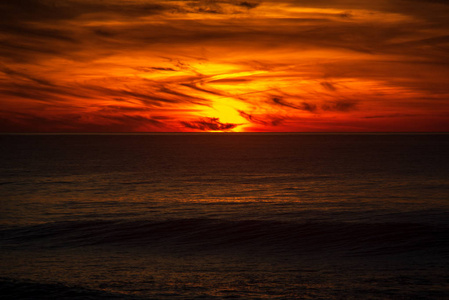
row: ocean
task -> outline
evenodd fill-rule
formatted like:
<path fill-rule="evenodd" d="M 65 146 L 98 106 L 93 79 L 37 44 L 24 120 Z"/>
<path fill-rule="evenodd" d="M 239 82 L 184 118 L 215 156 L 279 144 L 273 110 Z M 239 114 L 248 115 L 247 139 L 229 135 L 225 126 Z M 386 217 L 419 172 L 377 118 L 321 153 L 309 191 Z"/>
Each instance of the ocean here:
<path fill-rule="evenodd" d="M 218 134 L 172 134 L 0 135 L 0 299 L 434 299 L 449 299 L 449 134 Z"/>

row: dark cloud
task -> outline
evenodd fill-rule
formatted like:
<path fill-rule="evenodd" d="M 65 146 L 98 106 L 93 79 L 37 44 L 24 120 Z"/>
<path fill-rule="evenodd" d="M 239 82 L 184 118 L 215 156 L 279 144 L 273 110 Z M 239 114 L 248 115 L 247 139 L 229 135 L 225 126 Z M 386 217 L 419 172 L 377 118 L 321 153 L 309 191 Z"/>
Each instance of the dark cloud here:
<path fill-rule="evenodd" d="M 0 71 L 9 77 L 7 81 L 0 81 L 0 95 L 10 98 L 13 97 L 45 103 L 66 102 L 88 101 L 94 103 L 100 99 L 111 99 L 122 102 L 134 102 L 138 100 L 143 110 L 147 107 L 161 107 L 168 104 L 173 104 L 192 103 L 200 105 L 209 105 L 209 101 L 205 99 L 194 96 L 178 91 L 176 84 L 167 85 L 162 82 L 142 80 L 136 82 L 117 78 L 110 78 L 106 81 L 88 82 L 73 83 L 69 85 L 56 84 L 43 78 L 38 77 L 19 71 L 12 70 L 6 67 L 0 67 Z M 120 107 L 126 110 L 126 106 L 113 106 L 107 105 L 104 109 L 110 109 Z"/>
<path fill-rule="evenodd" d="M 247 83 L 252 81 L 252 79 L 242 78 L 222 78 L 224 79 L 211 80 L 207 82 L 210 83 L 216 83 L 221 84 L 219 83 L 226 84 L 234 84 Z"/>
<path fill-rule="evenodd" d="M 410 117 L 414 117 L 418 115 L 414 114 L 407 114 L 397 113 L 393 113 L 393 114 L 375 115 L 365 116 L 362 118 L 369 119 L 386 118 L 393 118 Z"/>
<path fill-rule="evenodd" d="M 325 111 L 343 112 L 347 112 L 355 110 L 357 106 L 357 102 L 356 101 L 348 100 L 337 100 L 335 101 L 331 101 L 324 104 L 323 104 L 321 108 Z"/>
<path fill-rule="evenodd" d="M 46 103 L 66 102 L 70 99 L 76 98 L 81 99 L 88 97 L 88 95 L 78 88 L 60 86 L 51 83 L 47 84 L 45 80 L 41 83 L 39 79 L 37 80 L 30 80 L 14 81 L 12 80 L 4 82 L 0 82 L 0 94 L 5 95 L 5 98 L 10 98 L 9 96 Z"/>
<path fill-rule="evenodd" d="M 302 102 L 299 107 L 299 109 L 301 109 L 305 111 L 314 112 L 315 112 L 317 108 L 315 104 L 308 103 L 306 102 Z"/>
<path fill-rule="evenodd" d="M 320 83 L 326 90 L 331 91 L 336 91 L 337 89 L 334 85 L 328 82 L 322 82 Z"/>
<path fill-rule="evenodd" d="M 31 62 L 52 57 L 62 57 L 77 60 L 84 58 L 94 59 L 97 51 L 89 51 L 91 47 L 98 48 L 99 42 L 106 43 L 106 41 L 97 39 L 101 37 L 112 37 L 116 35 L 110 28 L 96 27 L 89 29 L 88 20 L 107 22 L 109 20 L 118 21 L 122 19 L 130 21 L 140 17 L 164 13 L 172 7 L 164 2 L 126 1 L 92 1 L 70 0 L 59 1 L 53 0 L 14 0 L 14 1 L 0 1 L 0 31 L 2 35 L 0 39 L 0 57 L 4 57 L 4 61 L 23 62 Z M 95 40 L 87 34 L 92 31 L 97 35 Z M 90 52 L 87 56 L 84 51 Z"/>
<path fill-rule="evenodd" d="M 137 115 L 131 115 L 125 114 L 113 115 L 93 113 L 53 115 L 41 115 L 22 113 L 7 114 L 0 111 L 0 132 L 128 132 L 132 131 L 141 132 L 145 132 L 165 130 L 170 130 L 170 127 L 165 123 L 165 119 L 157 117 L 148 117 Z"/>
<path fill-rule="evenodd" d="M 221 96 L 225 95 L 221 92 L 213 90 L 206 89 L 198 86 L 197 84 L 191 83 L 186 83 L 181 85 L 188 87 L 192 89 L 206 93 L 212 94 L 213 95 Z"/>
<path fill-rule="evenodd" d="M 43 91 L 36 88 L 31 89 L 23 90 L 19 88 L 11 89 L 0 87 L 0 93 L 6 98 L 14 99 L 15 98 L 20 98 L 25 99 L 29 102 L 34 102 L 34 101 L 42 103 L 48 103 L 46 104 L 62 101 L 60 102 L 67 100 L 60 95 L 55 94 L 51 91 Z M 59 93 L 63 95 L 65 93 Z"/>
<path fill-rule="evenodd" d="M 0 71 L 7 75 L 18 77 L 22 79 L 26 79 L 39 84 L 42 85 L 53 86 L 54 84 L 47 80 L 33 76 L 25 72 L 16 71 L 4 66 L 0 65 Z"/>
<path fill-rule="evenodd" d="M 110 120 L 114 122 L 122 125 L 126 124 L 126 127 L 129 127 L 129 123 L 132 126 L 130 127 L 136 129 L 141 128 L 145 128 L 152 127 L 163 128 L 167 126 L 163 121 L 163 119 L 159 118 L 147 117 L 139 115 L 126 115 L 120 114 L 122 115 L 104 115 L 100 117 Z"/>
<path fill-rule="evenodd" d="M 260 1 L 246 1 L 224 0 L 198 0 L 194 1 L 187 1 L 186 6 L 180 6 L 177 8 L 179 12 L 193 12 L 197 13 L 220 14 L 224 14 L 229 13 L 234 14 L 242 12 L 238 8 L 251 9 L 255 8 L 260 5 Z M 226 5 L 230 5 L 234 6 L 234 9 L 230 9 Z"/>
<path fill-rule="evenodd" d="M 145 107 L 137 106 L 139 107 L 128 106 L 109 105 L 100 107 L 98 111 L 104 113 L 113 113 L 132 112 L 144 112 L 149 111 L 149 108 Z"/>
<path fill-rule="evenodd" d="M 219 121 L 219 118 L 202 118 L 195 121 L 185 122 L 187 121 L 182 121 L 181 124 L 185 127 L 191 129 L 206 131 L 225 131 L 230 130 L 242 124 L 227 123 L 223 123 Z"/>
<path fill-rule="evenodd" d="M 153 67 L 144 67 L 140 66 L 138 67 L 133 67 L 133 69 L 138 71 L 141 72 L 147 72 L 151 73 L 159 71 L 165 71 L 165 69 L 171 69 L 167 71 L 174 71 L 176 70 L 171 68 Z M 161 69 L 163 70 L 160 70 Z"/>
<path fill-rule="evenodd" d="M 403 2 L 412 2 L 426 4 L 436 3 L 437 4 L 449 5 L 449 2 L 446 0 L 403 0 Z"/>
<path fill-rule="evenodd" d="M 100 28 L 91 28 L 91 31 L 96 35 L 100 37 L 107 38 L 112 38 L 116 36 L 117 34 L 118 33 L 114 31 L 109 29 L 98 27 Z"/>
<path fill-rule="evenodd" d="M 151 68 L 146 68 L 146 70 L 161 71 L 176 71 L 175 69 L 171 68 L 155 67 L 149 67 Z"/>
<path fill-rule="evenodd" d="M 177 2 L 160 0 L 146 1 L 117 1 L 111 0 L 93 1 L 71 0 L 58 1 L 56 0 L 15 0 L 13 1 L 2 1 L 0 4 L 0 23 L 5 22 L 11 23 L 45 21 L 52 22 L 56 21 L 71 20 L 82 18 L 87 19 L 99 19 L 112 18 L 116 19 L 125 18 L 136 18 L 157 15 L 161 15 L 167 13 L 190 13 L 194 12 L 199 13 L 238 13 L 238 10 L 227 11 L 223 5 L 231 5 L 237 8 L 251 9 L 257 7 L 260 1 L 229 1 L 197 0 Z M 100 35 L 110 35 L 102 30 L 95 32 Z"/>
<path fill-rule="evenodd" d="M 284 118 L 279 117 L 271 119 L 272 120 L 270 122 L 272 126 L 278 126 L 282 124 L 283 124 L 284 120 Z"/>
<path fill-rule="evenodd" d="M 10 21 L 13 20 L 19 21 L 20 20 L 28 20 L 32 21 L 41 20 L 47 20 L 70 19 L 80 14 L 81 8 L 72 1 L 64 1 L 67 3 L 60 2 L 58 6 L 57 1 L 50 2 L 52 1 L 34 0 L 16 0 L 14 1 L 2 1 L 0 5 L 0 15 L 1 19 Z"/>
<path fill-rule="evenodd" d="M 353 17 L 352 13 L 350 12 L 343 12 L 345 13 L 341 13 L 340 16 L 341 18 L 346 19 L 352 19 Z"/>
<path fill-rule="evenodd" d="M 115 14 L 116 17 L 120 16 L 135 17 L 159 14 L 174 7 L 161 1 L 152 2 L 139 1 L 88 1 L 66 0 L 62 1 L 50 0 L 16 0 L 12 1 L 2 1 L 0 5 L 0 17 L 4 20 L 25 20 L 30 21 L 53 20 L 66 20 L 73 19 L 85 15 L 94 15 L 99 13 L 104 14 Z"/>
<path fill-rule="evenodd" d="M 358 46 L 350 43 L 357 39 L 366 44 L 372 41 L 372 45 L 379 44 L 378 40 L 388 32 L 394 33 L 401 29 L 394 26 L 383 25 L 377 24 L 374 32 L 371 24 L 366 26 L 357 23 L 339 22 L 329 19 L 324 19 L 315 26 L 310 26 L 311 20 L 296 18 L 290 21 L 300 25 L 310 24 L 308 26 L 294 27 L 261 26 L 253 27 L 250 23 L 243 28 L 239 22 L 225 21 L 217 22 L 209 21 L 207 25 L 205 20 L 197 23 L 185 21 L 189 23 L 189 26 L 182 25 L 180 20 L 171 20 L 169 26 L 162 26 L 155 24 L 147 25 L 147 31 L 142 27 L 129 24 L 124 29 L 131 39 L 135 33 L 158 37 L 162 41 L 173 38 L 178 40 L 183 36 L 191 41 L 193 37 L 197 39 L 219 39 L 233 33 L 236 40 L 257 35 L 260 40 L 275 38 L 290 43 L 302 42 L 306 39 L 308 43 L 341 47 L 347 47 L 353 50 Z M 194 7 L 200 12 L 210 12 L 214 13 L 221 12 L 221 4 L 232 4 L 239 7 L 256 8 L 259 2 L 247 1 L 189 1 L 177 6 L 168 2 L 157 1 L 150 4 L 144 2 L 94 1 L 70 1 L 58 2 L 54 1 L 22 0 L 19 1 L 8 1 L 4 6 L 5 15 L 15 16 L 13 20 L 28 20 L 32 17 L 41 16 L 40 20 L 44 22 L 53 18 L 73 19 L 82 15 L 86 15 L 102 19 L 116 19 L 120 17 L 132 18 L 155 14 L 162 14 L 174 11 L 182 12 L 183 7 Z M 110 29 L 117 26 L 105 26 L 103 27 L 95 27 L 94 31 L 100 35 L 110 37 L 120 34 L 120 28 Z M 63 31 L 53 29 L 40 29 L 48 32 L 43 32 L 44 35 L 57 36 L 61 38 L 72 38 Z M 321 3 L 302 1 L 295 5 L 315 6 Z M 326 1 L 328 6 L 335 5 L 344 5 L 339 1 Z M 344 4 L 350 8 L 355 6 L 348 1 Z M 19 18 L 28 10 L 30 16 Z M 16 25 L 17 21 L 10 21 L 8 22 Z M 28 30 L 32 31 L 32 27 L 28 25 Z M 410 28 L 411 32 L 416 28 Z M 327 24 L 332 26 L 322 26 Z M 347 43 L 345 39 L 350 39 Z"/>
<path fill-rule="evenodd" d="M 188 20 L 181 18 L 153 23 L 147 22 L 134 22 L 137 17 L 157 14 L 163 16 L 174 11 L 181 13 L 184 7 L 207 7 L 202 9 L 213 11 L 227 3 L 237 7 L 257 7 L 258 2 L 250 1 L 190 1 L 175 5 L 170 1 L 155 1 L 150 3 L 142 1 L 63 1 L 21 0 L 2 3 L 5 16 L 15 16 L 3 23 L 2 34 L 12 37 L 4 41 L 0 51 L 0 55 L 10 60 L 20 61 L 46 59 L 51 56 L 57 56 L 75 60 L 94 59 L 105 55 L 145 48 L 151 49 L 156 45 L 172 45 L 174 49 L 186 44 L 200 44 L 205 43 L 242 46 L 259 49 L 265 45 L 272 47 L 290 46 L 305 49 L 322 48 L 345 49 L 366 53 L 395 53 L 404 50 L 402 46 L 395 45 L 391 40 L 400 40 L 400 36 L 409 36 L 417 33 L 418 25 L 410 23 L 407 27 L 388 23 L 377 24 L 373 31 L 373 24 L 356 22 L 339 22 L 329 17 L 320 20 L 295 18 L 288 19 L 288 26 L 272 26 L 263 21 L 251 20 L 242 27 L 241 20 Z M 90 18 L 95 21 L 102 21 L 107 25 L 89 25 L 85 18 Z M 295 5 L 313 5 L 314 2 L 301 1 Z M 344 5 L 339 1 L 327 1 L 329 5 Z M 345 5 L 351 6 L 348 0 Z M 110 24 L 110 19 L 116 23 Z"/>
<path fill-rule="evenodd" d="M 165 97 L 157 94 L 152 93 L 149 91 L 145 92 L 137 91 L 137 89 L 115 89 L 103 86 L 91 85 L 84 85 L 83 88 L 94 91 L 99 92 L 102 97 L 106 96 L 127 98 L 128 99 L 133 98 L 139 100 L 143 103 L 150 105 L 160 106 L 164 103 L 180 103 L 184 101 L 176 98 Z"/>
<path fill-rule="evenodd" d="M 260 5 L 260 3 L 254 2 L 250 2 L 244 1 L 237 4 L 237 5 L 250 9 L 254 8 Z"/>
<path fill-rule="evenodd" d="M 273 97 L 272 100 L 275 103 L 279 105 L 289 107 L 294 109 L 307 111 L 311 112 L 315 112 L 317 108 L 315 104 L 311 104 L 306 102 L 302 102 L 297 105 L 287 102 L 281 98 L 279 97 Z"/>
<path fill-rule="evenodd" d="M 81 50 L 80 44 L 65 41 L 53 42 L 43 38 L 34 38 L 15 36 L 10 39 L 5 39 L 0 46 L 0 56 L 5 63 L 9 62 L 16 63 L 36 63 L 40 61 L 59 57 L 74 60 L 81 58 L 80 53 L 76 52 Z M 93 59 L 95 56 L 89 59 Z"/>
<path fill-rule="evenodd" d="M 389 3 L 383 7 L 384 10 L 402 14 L 404 14 L 420 18 L 421 20 L 425 20 L 428 24 L 438 24 L 442 25 L 444 24 L 447 26 L 449 22 L 447 15 L 449 12 L 449 2 L 445 0 L 394 0 Z"/>
<path fill-rule="evenodd" d="M 71 37 L 71 31 L 63 29 L 57 28 L 51 28 L 40 26 L 39 24 L 17 23 L 18 24 L 10 23 L 0 23 L 0 28 L 4 34 L 7 34 L 11 36 L 19 36 L 23 38 L 38 39 L 47 39 L 50 41 L 58 41 L 75 42 L 76 40 Z"/>
<path fill-rule="evenodd" d="M 265 126 L 276 126 L 280 125 L 284 122 L 284 118 L 280 116 L 271 116 L 257 117 L 251 114 L 249 114 L 243 111 L 239 110 L 239 115 L 241 116 L 250 122 L 250 123 L 257 124 Z"/>
<path fill-rule="evenodd" d="M 268 125 L 269 123 L 261 119 L 255 117 L 251 114 L 249 114 L 243 111 L 239 110 L 239 115 L 246 119 L 247 120 L 252 123 L 264 125 Z"/>
<path fill-rule="evenodd" d="M 202 98 L 195 96 L 190 95 L 176 90 L 176 87 L 172 88 L 166 87 L 168 86 L 161 85 L 158 90 L 162 93 L 172 95 L 179 97 L 179 99 L 182 99 L 188 102 L 196 104 L 208 106 L 209 105 L 209 101 L 203 98 Z"/>

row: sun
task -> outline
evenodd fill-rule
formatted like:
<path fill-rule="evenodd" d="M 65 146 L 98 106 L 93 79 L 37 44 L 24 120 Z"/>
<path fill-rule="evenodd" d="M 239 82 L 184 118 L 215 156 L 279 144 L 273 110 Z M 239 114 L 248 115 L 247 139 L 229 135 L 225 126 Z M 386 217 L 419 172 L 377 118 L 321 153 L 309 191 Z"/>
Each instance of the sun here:
<path fill-rule="evenodd" d="M 235 124 L 238 125 L 231 130 L 228 131 L 236 132 L 240 132 L 244 131 L 245 125 L 248 125 L 248 121 L 240 115 L 239 111 L 245 111 L 245 105 L 236 101 L 229 101 L 227 98 L 227 101 L 223 100 L 214 100 L 214 102 L 210 107 L 203 111 L 204 115 L 214 118 L 216 118 L 222 123 L 226 123 Z"/>

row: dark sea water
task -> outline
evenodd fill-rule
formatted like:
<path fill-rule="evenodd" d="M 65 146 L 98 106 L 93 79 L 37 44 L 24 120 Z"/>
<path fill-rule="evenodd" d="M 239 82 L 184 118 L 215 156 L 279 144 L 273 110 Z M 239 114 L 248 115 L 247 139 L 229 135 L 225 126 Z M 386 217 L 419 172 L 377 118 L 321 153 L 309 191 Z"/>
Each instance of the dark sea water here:
<path fill-rule="evenodd" d="M 253 299 L 449 299 L 449 135 L 333 135 L 202 134 L 194 135 L 0 135 L 0 299 L 223 299 L 230 298 Z"/>

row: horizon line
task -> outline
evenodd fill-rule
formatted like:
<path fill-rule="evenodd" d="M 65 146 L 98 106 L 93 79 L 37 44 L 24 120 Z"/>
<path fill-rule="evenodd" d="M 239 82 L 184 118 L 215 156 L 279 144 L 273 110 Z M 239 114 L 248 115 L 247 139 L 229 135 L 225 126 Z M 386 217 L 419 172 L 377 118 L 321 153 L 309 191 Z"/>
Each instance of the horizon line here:
<path fill-rule="evenodd" d="M 0 135 L 448 135 L 449 132 L 0 132 Z"/>

